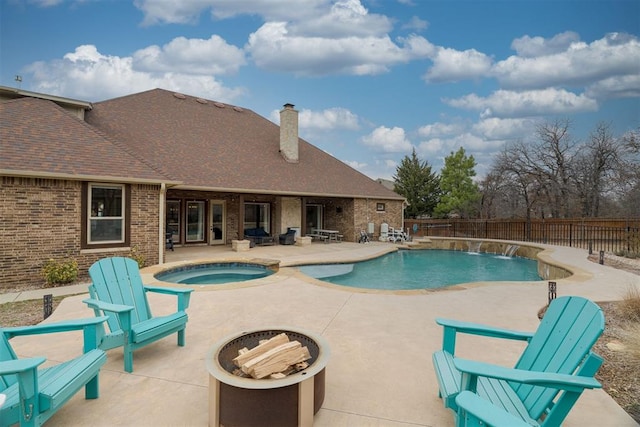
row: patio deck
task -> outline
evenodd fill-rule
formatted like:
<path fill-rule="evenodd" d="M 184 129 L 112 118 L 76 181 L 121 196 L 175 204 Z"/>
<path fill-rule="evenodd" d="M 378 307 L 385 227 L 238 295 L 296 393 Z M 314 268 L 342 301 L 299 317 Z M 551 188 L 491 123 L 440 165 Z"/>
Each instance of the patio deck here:
<path fill-rule="evenodd" d="M 48 426 L 100 425 L 173 426 L 208 426 L 208 373 L 205 367 L 205 356 L 211 345 L 222 337 L 243 330 L 273 326 L 289 326 L 313 331 L 322 335 L 331 346 L 331 356 L 327 366 L 325 401 L 314 420 L 315 426 L 453 426 L 453 416 L 437 397 L 437 386 L 430 355 L 441 346 L 442 331 L 433 320 L 438 316 L 480 322 L 522 330 L 535 330 L 538 324 L 537 311 L 547 300 L 546 281 L 527 283 L 486 283 L 479 285 L 461 285 L 438 291 L 417 291 L 409 293 L 379 293 L 318 284 L 291 268 L 283 268 L 276 274 L 241 286 L 201 287 L 192 295 L 185 347 L 177 347 L 175 337 L 167 338 L 135 352 L 133 374 L 123 372 L 122 349 L 109 350 L 107 363 L 101 372 L 100 386 L 101 398 L 86 402 L 81 392 L 48 422 Z M 178 263 L 195 259 L 219 259 L 259 258 L 280 259 L 282 268 L 300 262 L 331 262 L 371 258 L 388 250 L 392 245 L 383 243 L 365 244 L 343 243 L 327 245 L 257 247 L 243 253 L 232 252 L 229 247 L 178 248 L 168 254 L 168 262 Z M 554 251 L 550 257 L 580 273 L 558 281 L 557 296 L 575 294 L 599 301 L 620 300 L 631 285 L 640 288 L 640 277 L 587 261 L 586 250 L 548 246 Z M 602 389 L 584 393 L 565 422 L 565 426 L 638 426 Z M 64 360 L 80 351 L 78 333 L 16 338 L 11 341 L 21 357 L 43 355 L 53 361 Z M 458 342 L 459 355 L 512 366 L 522 348 L 522 343 L 500 344 L 500 352 L 492 351 L 490 346 L 473 344 L 486 338 L 465 337 Z M 85 294 L 65 299 L 47 322 L 93 315 L 81 302 Z M 166 296 L 150 295 L 150 302 L 157 315 L 175 309 L 175 300 Z"/>

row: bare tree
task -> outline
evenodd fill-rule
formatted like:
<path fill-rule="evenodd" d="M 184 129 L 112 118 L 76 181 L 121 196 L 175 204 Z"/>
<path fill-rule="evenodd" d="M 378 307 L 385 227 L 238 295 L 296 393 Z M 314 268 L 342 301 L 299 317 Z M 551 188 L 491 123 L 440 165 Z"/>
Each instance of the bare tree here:
<path fill-rule="evenodd" d="M 530 157 L 530 166 L 535 172 L 538 182 L 549 199 L 553 217 L 566 217 L 570 215 L 569 203 L 572 193 L 571 189 L 572 165 L 575 154 L 575 143 L 572 139 L 569 132 L 570 124 L 569 120 L 557 120 L 550 123 L 544 123 L 538 126 L 537 133 L 539 140 L 539 144 L 532 146 Z"/>
<path fill-rule="evenodd" d="M 597 125 L 595 130 L 591 132 L 589 139 L 577 156 L 574 165 L 574 185 L 581 204 L 581 216 L 586 217 L 599 217 L 602 199 L 609 190 L 612 176 L 616 166 L 619 162 L 619 156 L 622 150 L 621 142 L 614 137 L 608 124 L 602 122 Z"/>
<path fill-rule="evenodd" d="M 613 179 L 614 185 L 614 193 L 619 204 L 619 212 L 628 217 L 636 218 L 640 217 L 640 127 L 638 129 L 628 132 L 620 138 L 621 150 Z"/>

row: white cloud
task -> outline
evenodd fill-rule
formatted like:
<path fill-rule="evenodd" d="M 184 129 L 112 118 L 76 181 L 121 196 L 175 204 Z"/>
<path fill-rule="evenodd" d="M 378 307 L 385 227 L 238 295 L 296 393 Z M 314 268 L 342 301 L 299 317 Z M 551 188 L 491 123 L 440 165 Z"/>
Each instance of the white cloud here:
<path fill-rule="evenodd" d="M 505 90 L 499 90 L 487 97 L 481 97 L 475 94 L 471 94 L 460 98 L 443 100 L 447 104 L 454 107 L 480 112 L 482 118 L 497 117 L 521 117 L 545 115 L 560 115 L 581 112 L 596 111 L 598 107 L 597 102 L 583 94 L 577 95 L 566 90 L 549 88 L 547 89 L 518 92 Z"/>
<path fill-rule="evenodd" d="M 403 29 L 406 29 L 418 31 L 423 31 L 427 29 L 429 25 L 429 22 L 420 18 L 417 16 L 413 16 L 409 21 L 402 26 Z"/>
<path fill-rule="evenodd" d="M 340 130 L 357 130 L 360 128 L 358 116 L 347 109 L 338 107 L 334 107 L 319 111 L 314 111 L 307 109 L 302 109 L 299 113 L 299 125 L 300 129 L 325 131 Z M 279 124 L 280 116 L 279 110 L 273 110 L 270 114 L 270 118 L 274 123 Z"/>
<path fill-rule="evenodd" d="M 64 2 L 64 0 L 30 0 L 29 3 L 31 3 L 35 4 L 40 7 L 51 7 L 56 6 Z"/>
<path fill-rule="evenodd" d="M 633 75 L 630 75 L 608 78 L 597 82 L 587 87 L 585 95 L 598 99 L 632 97 L 640 97 L 640 74 Z"/>
<path fill-rule="evenodd" d="M 574 32 L 568 31 L 556 35 L 550 39 L 546 39 L 542 37 L 536 37 L 524 36 L 513 41 L 511 47 L 517 52 L 518 56 L 529 58 L 554 54 L 564 52 L 574 43 L 579 41 L 579 35 Z"/>
<path fill-rule="evenodd" d="M 504 119 L 493 117 L 491 118 L 483 119 L 472 126 L 472 132 L 486 139 L 493 140 L 501 140 L 516 139 L 524 135 L 533 133 L 536 123 L 536 121 L 532 119 L 514 119 L 510 118 Z"/>
<path fill-rule="evenodd" d="M 140 71 L 159 72 L 181 72 L 189 74 L 229 74 L 237 72 L 240 67 L 246 63 L 243 51 L 235 46 L 229 44 L 219 36 L 214 35 L 207 39 L 188 39 L 184 37 L 178 37 L 161 47 L 154 45 L 136 51 L 133 55 L 133 67 Z"/>
<path fill-rule="evenodd" d="M 299 124 L 301 128 L 325 130 L 342 129 L 355 130 L 359 129 L 358 116 L 347 109 L 341 108 L 332 108 L 317 112 L 304 109 L 300 112 L 299 119 Z"/>
<path fill-rule="evenodd" d="M 528 57 L 512 56 L 495 64 L 492 73 L 503 87 L 524 89 L 541 88 L 563 85 L 583 86 L 616 76 L 637 75 L 640 62 L 640 42 L 636 36 L 620 33 L 612 33 L 589 44 L 582 42 L 572 42 L 564 51 L 535 57 Z M 534 49 L 528 49 L 526 54 L 532 54 Z M 544 45 L 539 51 L 542 52 L 546 50 Z"/>
<path fill-rule="evenodd" d="M 423 77 L 428 82 L 451 82 L 481 77 L 487 74 L 491 70 L 492 61 L 490 57 L 474 49 L 462 51 L 448 48 L 438 48 L 433 58 L 433 65 Z"/>
<path fill-rule="evenodd" d="M 446 149 L 447 143 L 446 139 L 436 138 L 433 138 L 420 142 L 417 148 L 417 153 L 420 157 L 424 157 L 429 158 L 434 156 L 434 154 L 442 152 Z"/>
<path fill-rule="evenodd" d="M 287 72 L 303 75 L 348 74 L 360 75 L 385 73 L 389 66 L 424 56 L 425 49 L 431 44 L 417 35 L 400 41 L 404 46 L 399 46 L 392 42 L 388 36 L 346 37 L 334 39 L 317 37 L 290 36 L 287 23 L 283 22 L 271 22 L 265 24 L 249 36 L 246 49 L 259 67 L 274 71 Z"/>
<path fill-rule="evenodd" d="M 361 4 L 360 0 L 339 0 L 334 3 L 327 12 L 316 17 L 306 19 L 292 23 L 289 27 L 290 33 L 295 36 L 317 36 L 330 38 L 355 37 L 366 37 L 384 35 L 392 29 L 391 21 L 385 15 L 369 14 L 368 10 Z"/>
<path fill-rule="evenodd" d="M 418 136 L 426 138 L 431 138 L 450 135 L 456 134 L 462 132 L 464 128 L 461 124 L 453 123 L 445 123 L 437 122 L 429 125 L 421 126 L 418 130 Z"/>
<path fill-rule="evenodd" d="M 95 101 L 147 90 L 158 87 L 206 97 L 225 102 L 230 102 L 243 93 L 243 89 L 233 89 L 225 87 L 211 76 L 202 76 L 168 72 L 152 73 L 134 70 L 132 58 L 106 55 L 101 54 L 94 45 L 84 45 L 76 48 L 74 52 L 68 53 L 60 60 L 32 63 L 26 70 L 33 74 L 33 90 L 46 93 L 59 94 L 70 97 Z"/>
<path fill-rule="evenodd" d="M 399 127 L 389 128 L 381 126 L 368 135 L 362 137 L 362 142 L 369 147 L 377 151 L 390 152 L 410 152 L 413 147 L 409 140 L 406 138 L 404 129 Z"/>
<path fill-rule="evenodd" d="M 328 7 L 330 0 L 296 0 L 296 4 L 293 8 L 290 0 L 246 0 L 242 1 L 232 0 L 182 0 L 178 1 L 156 0 L 134 0 L 134 5 L 144 13 L 143 25 L 153 25 L 165 23 L 172 24 L 188 24 L 197 22 L 203 11 L 210 10 L 211 16 L 217 19 L 225 19 L 244 14 L 249 15 L 261 16 L 266 19 L 287 20 L 299 18 L 316 16 Z"/>
<path fill-rule="evenodd" d="M 356 161 L 344 161 L 344 163 L 357 170 L 361 171 L 367 167 L 368 166 L 367 163 L 364 163 Z"/>

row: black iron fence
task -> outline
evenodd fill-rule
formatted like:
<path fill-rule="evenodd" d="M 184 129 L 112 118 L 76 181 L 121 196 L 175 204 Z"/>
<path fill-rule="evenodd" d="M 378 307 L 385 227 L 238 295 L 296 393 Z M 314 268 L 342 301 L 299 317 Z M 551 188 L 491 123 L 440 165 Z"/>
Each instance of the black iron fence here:
<path fill-rule="evenodd" d="M 574 219 L 544 220 L 463 220 L 459 219 L 451 220 L 420 220 L 406 219 L 405 226 L 413 236 L 465 237 L 470 238 L 510 240 L 533 242 L 590 249 L 595 252 L 601 251 L 616 253 L 625 252 L 639 254 L 640 250 L 640 220 Z"/>

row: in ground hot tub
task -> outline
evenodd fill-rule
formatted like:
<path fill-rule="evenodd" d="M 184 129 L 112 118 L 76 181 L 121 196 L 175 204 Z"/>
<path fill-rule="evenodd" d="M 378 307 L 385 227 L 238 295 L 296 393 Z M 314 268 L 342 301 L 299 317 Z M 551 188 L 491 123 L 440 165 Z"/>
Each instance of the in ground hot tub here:
<path fill-rule="evenodd" d="M 318 412 L 324 400 L 325 390 L 325 370 L 329 355 L 329 346 L 319 334 L 298 329 L 277 327 L 247 331 L 225 337 L 212 346 L 207 356 L 206 363 L 210 375 L 209 388 L 209 425 L 229 427 L 272 426 L 312 426 L 314 414 Z M 311 358 L 306 369 L 280 379 L 256 379 L 239 377 L 232 373 L 237 367 L 232 363 L 241 348 L 254 348 L 262 340 L 270 339 L 284 332 L 291 341 L 297 341 L 308 348 Z"/>

